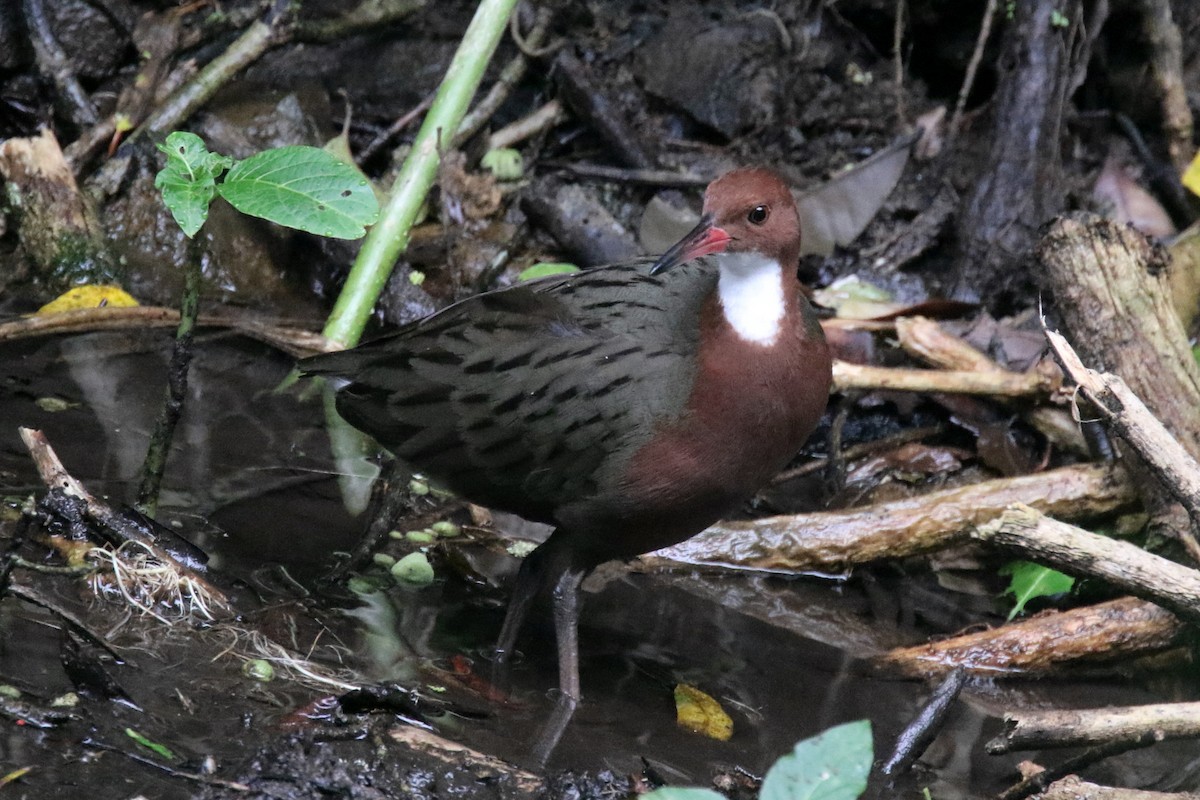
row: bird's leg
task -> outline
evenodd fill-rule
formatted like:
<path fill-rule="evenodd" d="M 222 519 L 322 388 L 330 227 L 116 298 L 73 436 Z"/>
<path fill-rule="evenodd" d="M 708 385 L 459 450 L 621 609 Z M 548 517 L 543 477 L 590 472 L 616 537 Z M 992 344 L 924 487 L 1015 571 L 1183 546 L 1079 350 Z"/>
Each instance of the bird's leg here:
<path fill-rule="evenodd" d="M 581 583 L 590 569 L 570 565 L 558 576 L 553 589 L 553 613 L 558 651 L 560 683 L 560 692 L 555 709 L 540 732 L 533 753 L 539 764 L 544 765 L 560 740 L 581 699 L 579 671 L 578 628 Z"/>
<path fill-rule="evenodd" d="M 537 548 L 522 561 L 495 650 L 495 663 L 502 665 L 507 663 L 514 649 L 516 640 L 526 618 L 529 610 L 545 579 L 544 568 L 546 562 L 544 544 Z"/>
<path fill-rule="evenodd" d="M 579 669 L 578 628 L 581 584 L 589 570 L 571 565 L 557 577 L 553 590 L 553 613 L 558 653 L 560 688 L 563 696 L 571 699 L 572 707 L 581 700 Z"/>

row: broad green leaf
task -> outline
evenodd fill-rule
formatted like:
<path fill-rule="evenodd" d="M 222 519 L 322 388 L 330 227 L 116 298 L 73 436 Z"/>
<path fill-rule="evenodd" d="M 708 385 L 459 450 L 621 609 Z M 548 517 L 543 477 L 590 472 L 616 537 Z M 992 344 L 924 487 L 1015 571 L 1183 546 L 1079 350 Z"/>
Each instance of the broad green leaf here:
<path fill-rule="evenodd" d="M 791 754 L 782 757 L 767 771 L 760 793 L 760 800 L 856 800 L 865 790 L 873 759 L 873 745 L 870 721 L 860 720 L 838 726 L 798 743 Z"/>
<path fill-rule="evenodd" d="M 1000 568 L 1001 574 L 1011 575 L 1010 585 L 1004 592 L 1015 596 L 1015 603 L 1008 616 L 1009 621 L 1023 611 L 1027 602 L 1038 597 L 1058 595 L 1070 591 L 1076 580 L 1072 577 L 1047 567 L 1031 562 L 1017 561 Z"/>
<path fill-rule="evenodd" d="M 662 787 L 641 796 L 641 800 L 727 800 L 724 796 L 714 790 L 696 787 Z"/>
<path fill-rule="evenodd" d="M 167 157 L 167 164 L 156 174 L 155 187 L 161 191 L 164 203 L 179 226 L 190 239 L 207 220 L 208 209 L 216 191 L 216 178 L 233 163 L 232 158 L 208 151 L 203 141 L 195 134 L 177 131 L 168 135 L 164 143 L 157 146 Z"/>
<path fill-rule="evenodd" d="M 566 274 L 580 271 L 579 268 L 573 264 L 560 262 L 539 262 L 527 268 L 518 274 L 518 281 L 526 281 L 533 280 L 553 275 Z"/>
<path fill-rule="evenodd" d="M 325 151 L 315 147 L 289 146 L 261 152 L 235 164 L 218 189 L 220 195 L 241 212 L 303 231 L 333 238 L 354 239 L 365 235 L 365 226 L 377 221 L 379 205 L 369 184 L 356 170 Z"/>

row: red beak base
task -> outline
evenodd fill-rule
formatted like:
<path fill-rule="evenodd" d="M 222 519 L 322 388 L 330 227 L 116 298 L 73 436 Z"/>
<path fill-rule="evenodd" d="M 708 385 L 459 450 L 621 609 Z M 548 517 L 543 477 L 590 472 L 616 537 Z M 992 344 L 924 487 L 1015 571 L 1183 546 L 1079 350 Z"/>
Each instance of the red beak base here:
<path fill-rule="evenodd" d="M 657 260 L 651 269 L 650 274 L 655 275 L 661 274 L 681 264 L 702 256 L 724 251 L 731 238 L 723 229 L 714 226 L 710 215 L 704 215 L 696 227 L 670 248 Z"/>

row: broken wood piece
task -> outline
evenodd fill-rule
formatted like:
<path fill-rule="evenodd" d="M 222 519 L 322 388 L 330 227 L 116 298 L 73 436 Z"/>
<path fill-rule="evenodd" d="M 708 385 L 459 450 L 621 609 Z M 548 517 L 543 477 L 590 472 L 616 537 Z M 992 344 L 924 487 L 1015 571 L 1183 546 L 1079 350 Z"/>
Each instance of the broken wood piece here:
<path fill-rule="evenodd" d="M 17 214 L 19 221 L 18 234 L 22 249 L 37 278 L 52 285 L 70 286 L 83 277 L 94 283 L 110 280 L 116 263 L 108 247 L 106 237 L 91 201 L 81 192 L 56 138 L 49 129 L 43 128 L 37 137 L 14 137 L 0 144 L 0 175 L 3 179 L 9 207 Z"/>
<path fill-rule="evenodd" d="M 1119 375 L 1192 456 L 1200 459 L 1200 371 L 1170 297 L 1170 266 L 1165 253 L 1132 228 L 1089 214 L 1075 214 L 1054 220 L 1038 245 L 1038 256 L 1066 327 L 1082 361 L 1095 369 Z"/>
<path fill-rule="evenodd" d="M 1096 605 L 1059 612 L 1044 613 L 1017 623 L 916 646 L 895 649 L 874 660 L 876 666 L 903 676 L 922 678 L 961 667 L 974 674 L 995 676 L 1032 677 L 1053 672 L 1065 666 L 1085 662 L 1109 662 L 1163 650 L 1175 644 L 1185 630 L 1183 622 L 1172 613 L 1152 603 L 1130 597 L 1126 597 Z"/>
<path fill-rule="evenodd" d="M 1168 491 L 1182 503 L 1195 525 L 1200 527 L 1200 464 L 1150 411 L 1142 401 L 1119 376 L 1087 369 L 1065 338 L 1055 331 L 1046 331 L 1047 336 L 1069 375 L 1073 378 L 1115 431 L 1138 452 L 1147 466 L 1157 477 Z M 1200 556 L 1193 547 L 1193 557 Z"/>
<path fill-rule="evenodd" d="M 866 390 L 961 394 L 972 394 L 1013 398 L 1021 397 L 1030 398 L 1048 397 L 1056 390 L 1056 383 L 1051 377 L 1033 373 L 952 371 L 926 370 L 866 366 L 835 360 L 833 366 L 833 391 Z"/>
<path fill-rule="evenodd" d="M 1114 466 L 1074 465 L 1031 475 L 993 480 L 899 500 L 842 511 L 778 516 L 751 520 L 722 522 L 684 542 L 643 557 L 647 564 L 662 567 L 680 563 L 781 572 L 840 571 L 874 560 L 904 558 L 966 542 L 970 530 L 995 518 L 1013 503 L 1025 503 L 1055 517 L 1080 518 L 1100 516 L 1129 506 L 1136 501 L 1136 492 L 1122 470 Z"/>
<path fill-rule="evenodd" d="M 476 781 L 496 786 L 502 794 L 513 793 L 517 796 L 533 796 L 542 794 L 546 788 L 544 778 L 508 762 L 440 736 L 435 733 L 412 726 L 397 726 L 389 730 L 389 737 L 397 743 L 442 760 L 454 771 L 465 771 L 473 775 Z"/>
<path fill-rule="evenodd" d="M 566 113 L 557 99 L 548 102 L 530 114 L 494 132 L 488 139 L 487 150 L 493 150 L 510 147 L 552 128 L 566 118 Z"/>
<path fill-rule="evenodd" d="M 1200 701 L 1086 709 L 1027 710 L 1004 715 L 1005 732 L 985 745 L 988 754 L 1001 754 L 1013 751 L 1088 746 L 1115 743 L 1136 744 L 1146 737 L 1156 740 L 1200 738 Z"/>

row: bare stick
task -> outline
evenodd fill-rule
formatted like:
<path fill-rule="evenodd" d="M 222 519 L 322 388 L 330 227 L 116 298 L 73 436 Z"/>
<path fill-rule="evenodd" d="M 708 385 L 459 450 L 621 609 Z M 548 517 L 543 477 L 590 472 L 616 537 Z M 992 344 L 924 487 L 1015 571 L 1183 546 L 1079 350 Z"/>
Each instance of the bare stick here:
<path fill-rule="evenodd" d="M 177 309 L 150 306 L 128 307 L 108 307 L 81 309 L 44 315 L 37 315 L 0 324 L 0 341 L 5 341 L 39 336 L 107 330 L 120 330 L 167 327 L 176 327 L 179 323 L 180 314 Z M 257 319 L 221 314 L 201 314 L 197 320 L 197 325 L 230 328 L 271 345 L 297 357 L 338 349 L 322 335 L 303 329 L 270 324 Z"/>
<path fill-rule="evenodd" d="M 959 668 L 950 672 L 937 687 L 917 716 L 899 735 L 893 754 L 882 768 L 882 772 L 887 775 L 894 775 L 906 772 L 921 755 L 941 730 L 949 710 L 966 682 L 966 671 Z"/>
<path fill-rule="evenodd" d="M 43 481 L 49 488 L 61 490 L 69 497 L 79 498 L 84 504 L 87 518 L 114 534 L 134 542 L 147 549 L 157 560 L 174 568 L 181 575 L 186 575 L 196 588 L 206 594 L 205 603 L 219 610 L 230 609 L 230 604 L 224 593 L 206 580 L 187 568 L 155 542 L 152 537 L 130 524 L 109 506 L 91 495 L 79 481 L 69 474 L 41 431 L 24 428 L 19 428 L 20 435 L 30 453 Z"/>
<path fill-rule="evenodd" d="M 1172 739 L 1200 738 L 1200 701 L 1089 709 L 1028 710 L 1005 715 L 1005 732 L 985 745 L 989 754 L 1001 754 L 1013 751 L 1088 746 L 1120 742 L 1135 743 L 1148 736 L 1157 741 Z"/>
<path fill-rule="evenodd" d="M 565 118 L 566 114 L 558 100 L 551 100 L 527 116 L 510 124 L 492 134 L 488 139 L 488 150 L 509 147 L 551 128 Z"/>
<path fill-rule="evenodd" d="M 834 391 L 863 390 L 886 390 L 934 393 L 973 394 L 1006 397 L 1047 397 L 1057 389 L 1057 382 L 1050 376 L 1036 373 L 948 371 L 906 369 L 866 366 L 835 360 L 833 369 Z"/>
<path fill-rule="evenodd" d="M 967 370 L 983 372 L 1008 372 L 1005 368 L 960 338 L 947 332 L 936 321 L 920 317 L 905 317 L 895 320 L 896 332 L 902 348 L 910 354 L 934 366 L 949 370 Z M 1077 424 L 1064 409 L 1041 405 L 1035 408 L 1023 408 L 1020 412 L 1024 419 L 1053 443 L 1069 451 L 1085 457 L 1090 455 L 1089 448 Z"/>
<path fill-rule="evenodd" d="M 1054 782 L 1039 793 L 1040 800 L 1196 800 L 1197 794 L 1184 792 L 1177 793 L 1130 789 L 1106 786 L 1085 781 L 1074 775 L 1070 775 Z"/>

